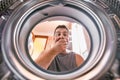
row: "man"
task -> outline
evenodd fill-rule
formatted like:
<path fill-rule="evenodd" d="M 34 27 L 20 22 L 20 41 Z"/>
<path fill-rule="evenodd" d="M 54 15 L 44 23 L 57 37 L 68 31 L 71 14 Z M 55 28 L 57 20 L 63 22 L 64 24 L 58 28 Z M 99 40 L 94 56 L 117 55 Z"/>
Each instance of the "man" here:
<path fill-rule="evenodd" d="M 60 25 L 57 27 L 56 28 L 54 32 L 54 45 L 48 50 L 44 50 L 41 54 L 36 60 L 36 63 L 43 68 L 47 70 L 58 71 L 58 72 L 62 71 L 66 71 L 71 70 L 75 68 L 80 66 L 83 62 L 84 61 L 82 57 L 79 55 L 72 52 L 69 52 L 69 53 L 66 51 L 67 45 L 69 41 L 69 31 L 65 25 Z"/>

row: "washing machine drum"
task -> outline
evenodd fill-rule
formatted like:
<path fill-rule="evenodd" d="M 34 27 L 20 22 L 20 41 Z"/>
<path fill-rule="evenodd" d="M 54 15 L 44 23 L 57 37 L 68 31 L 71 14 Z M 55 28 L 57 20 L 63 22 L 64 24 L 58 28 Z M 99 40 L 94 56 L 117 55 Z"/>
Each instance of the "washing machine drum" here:
<path fill-rule="evenodd" d="M 71 79 L 82 80 L 95 80 L 99 79 L 102 75 L 106 73 L 112 64 L 114 60 L 117 46 L 117 40 L 115 28 L 110 18 L 107 13 L 101 6 L 95 4 L 95 3 L 85 0 L 87 1 L 75 0 L 31 0 L 25 2 L 17 7 L 13 12 L 7 21 L 4 28 L 2 35 L 2 39 L 1 43 L 2 53 L 5 61 L 10 70 L 20 79 L 22 80 L 26 79 L 33 80 L 50 79 L 59 80 L 67 80 Z M 30 53 L 28 47 L 28 41 L 29 35 L 37 24 L 46 22 L 51 22 L 54 21 L 63 21 L 71 23 L 70 25 L 74 25 L 71 29 L 71 34 L 73 33 L 74 35 L 75 31 L 72 29 L 76 29 L 76 31 L 81 32 L 81 28 L 79 28 L 79 26 L 75 27 L 75 25 L 79 24 L 84 30 L 87 34 L 87 37 L 86 42 L 89 43 L 89 48 L 86 56 L 84 57 L 85 59 L 84 63 L 81 66 L 74 70 L 62 72 L 57 72 L 46 70 L 38 66 L 31 57 L 29 53 Z M 78 38 L 72 38 L 74 40 L 78 39 L 77 42 L 78 44 L 74 45 L 76 46 L 80 44 L 82 39 Z M 46 30 L 52 27 L 49 26 L 47 27 L 41 26 L 40 25 L 39 29 L 45 28 Z M 81 37 L 82 34 L 78 34 L 78 36 L 76 37 Z M 76 49 L 74 46 L 72 48 Z"/>

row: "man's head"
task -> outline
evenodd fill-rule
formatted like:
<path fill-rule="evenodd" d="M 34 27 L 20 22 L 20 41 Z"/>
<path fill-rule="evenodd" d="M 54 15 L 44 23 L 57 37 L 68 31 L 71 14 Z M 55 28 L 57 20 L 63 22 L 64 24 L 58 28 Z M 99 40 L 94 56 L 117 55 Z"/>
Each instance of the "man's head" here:
<path fill-rule="evenodd" d="M 69 33 L 69 32 L 68 28 L 64 25 L 59 25 L 55 28 L 54 33 L 55 34 L 57 29 L 62 28 L 62 29 L 66 29 L 68 33 Z"/>
<path fill-rule="evenodd" d="M 59 39 L 63 38 L 61 39 L 66 39 L 68 42 L 69 36 L 69 32 L 68 28 L 64 25 L 58 25 L 55 29 L 54 33 L 55 41 L 56 43 Z"/>
<path fill-rule="evenodd" d="M 58 25 L 55 30 L 54 33 L 54 39 L 55 43 L 59 44 L 59 45 L 63 46 L 64 49 L 62 50 L 66 51 L 67 46 L 69 39 L 69 32 L 68 28 L 64 25 Z"/>

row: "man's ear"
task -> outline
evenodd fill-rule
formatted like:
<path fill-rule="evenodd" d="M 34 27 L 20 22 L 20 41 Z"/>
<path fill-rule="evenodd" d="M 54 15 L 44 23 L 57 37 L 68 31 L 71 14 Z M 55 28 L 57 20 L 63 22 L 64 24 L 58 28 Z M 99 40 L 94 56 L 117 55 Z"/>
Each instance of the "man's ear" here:
<path fill-rule="evenodd" d="M 68 37 L 68 41 L 72 40 L 71 39 L 70 34 Z"/>

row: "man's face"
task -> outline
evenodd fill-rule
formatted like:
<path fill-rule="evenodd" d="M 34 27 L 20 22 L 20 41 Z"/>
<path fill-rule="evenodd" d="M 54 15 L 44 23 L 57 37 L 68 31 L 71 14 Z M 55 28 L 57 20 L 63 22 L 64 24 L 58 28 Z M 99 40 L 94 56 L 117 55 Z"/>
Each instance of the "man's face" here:
<path fill-rule="evenodd" d="M 59 28 L 57 29 L 56 30 L 54 36 L 54 38 L 55 42 L 59 41 L 60 39 L 64 39 L 68 44 L 69 38 L 69 33 L 67 29 L 65 28 Z"/>

